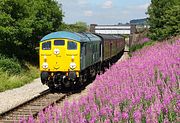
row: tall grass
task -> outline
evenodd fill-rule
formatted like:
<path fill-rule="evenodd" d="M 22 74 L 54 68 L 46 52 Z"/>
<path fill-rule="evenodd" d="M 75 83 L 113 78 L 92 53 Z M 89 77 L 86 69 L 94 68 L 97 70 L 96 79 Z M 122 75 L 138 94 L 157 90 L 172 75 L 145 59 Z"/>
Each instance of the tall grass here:
<path fill-rule="evenodd" d="M 132 56 L 132 53 L 145 47 L 148 46 L 154 45 L 156 41 L 153 41 L 147 38 L 145 38 L 141 40 L 137 43 L 131 46 L 129 49 L 130 53 L 129 51 L 129 56 Z"/>
<path fill-rule="evenodd" d="M 137 44 L 130 47 L 130 52 L 134 52 L 135 51 L 143 48 L 144 47 L 153 45 L 155 42 L 156 41 L 147 41 L 149 42 L 145 42 L 141 44 Z"/>
<path fill-rule="evenodd" d="M 30 82 L 34 79 L 39 77 L 39 72 L 37 68 L 36 67 L 31 65 L 27 63 L 23 63 L 23 66 L 17 59 L 13 58 L 7 58 L 1 55 L 0 56 L 0 92 L 2 92 L 6 90 L 16 88 L 24 85 Z"/>

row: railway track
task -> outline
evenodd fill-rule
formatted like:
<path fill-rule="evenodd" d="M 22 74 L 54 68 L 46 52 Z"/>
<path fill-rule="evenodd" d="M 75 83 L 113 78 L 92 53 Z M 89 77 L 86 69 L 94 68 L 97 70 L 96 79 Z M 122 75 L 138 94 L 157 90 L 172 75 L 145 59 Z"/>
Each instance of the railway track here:
<path fill-rule="evenodd" d="M 31 115 L 35 117 L 39 114 L 38 113 L 46 108 L 51 105 L 53 105 L 57 103 L 62 101 L 65 97 L 71 95 L 71 93 L 66 94 L 58 93 L 51 93 L 49 92 L 51 91 L 47 90 L 43 92 L 38 96 L 24 103 L 19 105 L 12 109 L 1 114 L 0 115 L 0 123 L 10 123 L 16 121 L 21 118 L 24 117 L 26 120 Z"/>

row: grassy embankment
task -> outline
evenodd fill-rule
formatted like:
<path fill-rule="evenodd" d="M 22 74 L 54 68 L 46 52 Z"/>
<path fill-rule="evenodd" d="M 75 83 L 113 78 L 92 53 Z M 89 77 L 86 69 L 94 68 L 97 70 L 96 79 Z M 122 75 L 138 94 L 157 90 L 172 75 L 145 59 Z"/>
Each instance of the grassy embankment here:
<path fill-rule="evenodd" d="M 138 44 L 132 45 L 129 49 L 129 56 L 132 57 L 132 53 L 143 48 L 147 46 L 151 46 L 155 44 L 156 42 L 157 41 L 148 40 L 150 41 L 140 43 Z"/>
<path fill-rule="evenodd" d="M 39 77 L 39 73 L 38 68 L 26 62 L 21 62 L 16 59 L 17 58 L 8 58 L 4 56 L 0 55 L 0 92 L 2 92 L 6 90 L 16 88 L 24 85 Z"/>

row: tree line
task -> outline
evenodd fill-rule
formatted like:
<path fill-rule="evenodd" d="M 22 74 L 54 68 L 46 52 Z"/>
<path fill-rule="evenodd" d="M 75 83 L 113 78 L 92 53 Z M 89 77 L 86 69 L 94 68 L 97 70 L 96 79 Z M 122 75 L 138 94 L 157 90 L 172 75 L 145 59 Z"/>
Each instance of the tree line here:
<path fill-rule="evenodd" d="M 87 25 L 85 23 L 79 22 L 75 24 L 68 25 L 63 22 L 63 17 L 64 17 L 61 5 L 57 1 L 53 0 L 1 0 L 0 3 L 0 53 L 9 57 L 15 57 L 21 60 L 32 61 L 38 62 L 37 61 L 38 57 L 38 53 L 36 49 L 37 46 L 38 48 L 39 41 L 42 37 L 49 33 L 62 30 L 79 31 L 84 31 L 87 29 Z"/>
<path fill-rule="evenodd" d="M 87 24 L 83 22 L 78 22 L 74 24 L 67 24 L 62 21 L 64 16 L 61 4 L 54 0 L 1 0 L 0 3 L 0 54 L 2 54 L 10 57 L 14 57 L 25 60 L 30 61 L 36 61 L 38 58 L 36 47 L 38 47 L 39 41 L 43 36 L 52 32 L 63 30 L 77 32 L 82 32 L 87 30 Z M 148 9 L 149 19 L 148 17 L 148 22 L 150 26 L 149 32 L 149 37 L 154 40 L 161 40 L 168 37 L 180 34 L 180 0 L 151 0 L 151 4 Z"/>
<path fill-rule="evenodd" d="M 149 37 L 154 40 L 162 40 L 166 38 L 168 38 L 172 36 L 175 36 L 180 34 L 180 1 L 178 0 L 151 0 L 151 4 L 148 9 L 148 12 L 147 12 L 149 15 L 148 22 L 150 26 L 149 32 Z"/>

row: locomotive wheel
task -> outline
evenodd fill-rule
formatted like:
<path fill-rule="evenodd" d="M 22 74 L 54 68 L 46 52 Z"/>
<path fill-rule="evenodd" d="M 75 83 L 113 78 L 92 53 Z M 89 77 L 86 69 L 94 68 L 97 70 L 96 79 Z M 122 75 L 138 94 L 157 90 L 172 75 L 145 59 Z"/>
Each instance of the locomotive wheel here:
<path fill-rule="evenodd" d="M 55 86 L 53 85 L 48 85 L 48 86 L 50 90 L 50 92 L 55 92 Z"/>
<path fill-rule="evenodd" d="M 54 92 L 55 90 L 55 86 L 53 81 L 49 80 L 49 82 L 47 84 L 51 92 Z"/>
<path fill-rule="evenodd" d="M 42 72 L 40 76 L 41 78 L 41 82 L 44 84 L 48 82 L 48 76 L 49 76 L 47 72 Z"/>
<path fill-rule="evenodd" d="M 71 81 L 67 81 L 63 83 L 63 85 L 66 89 L 67 88 L 71 86 Z"/>
<path fill-rule="evenodd" d="M 83 82 L 78 80 L 76 80 L 76 84 L 75 82 L 73 89 L 77 90 L 83 86 Z"/>

